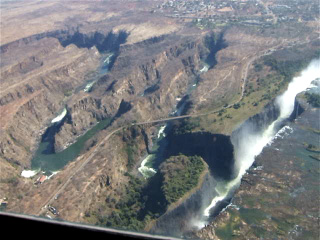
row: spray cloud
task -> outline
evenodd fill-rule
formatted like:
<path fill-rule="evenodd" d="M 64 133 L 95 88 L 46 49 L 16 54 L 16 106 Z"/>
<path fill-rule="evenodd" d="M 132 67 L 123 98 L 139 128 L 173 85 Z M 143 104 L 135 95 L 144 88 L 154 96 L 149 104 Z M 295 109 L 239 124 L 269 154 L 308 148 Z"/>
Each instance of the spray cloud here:
<path fill-rule="evenodd" d="M 262 151 L 264 147 L 271 143 L 277 133 L 280 122 L 281 123 L 290 116 L 294 109 L 295 98 L 297 94 L 305 90 L 310 86 L 312 81 L 320 77 L 320 58 L 312 61 L 306 69 L 302 71 L 300 75 L 294 78 L 289 84 L 287 89 L 283 94 L 276 98 L 275 103 L 280 112 L 279 117 L 274 121 L 266 126 L 258 126 L 262 129 L 257 132 L 257 126 L 254 126 L 255 123 L 250 121 L 243 124 L 235 133 L 232 140 L 235 151 L 235 170 L 237 173 L 237 177 L 228 182 L 223 181 L 217 184 L 216 189 L 218 195 L 212 200 L 210 205 L 204 210 L 203 214 L 205 217 L 209 217 L 211 209 L 215 207 L 218 202 L 228 197 L 233 193 L 234 189 L 240 185 L 241 179 L 246 172 L 246 170 L 250 168 L 254 161 L 256 156 L 258 156 Z"/>

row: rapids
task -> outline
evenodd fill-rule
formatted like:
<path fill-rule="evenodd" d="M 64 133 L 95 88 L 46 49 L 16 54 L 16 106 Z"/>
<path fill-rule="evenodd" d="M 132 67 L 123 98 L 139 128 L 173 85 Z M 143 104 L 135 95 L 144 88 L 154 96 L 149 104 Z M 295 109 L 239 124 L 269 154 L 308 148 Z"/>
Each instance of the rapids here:
<path fill-rule="evenodd" d="M 218 202 L 222 201 L 223 199 L 230 198 L 235 189 L 240 185 L 241 179 L 242 177 L 251 166 L 256 158 L 262 151 L 265 146 L 272 143 L 273 138 L 279 135 L 283 130 L 280 126 L 285 120 L 289 118 L 294 109 L 295 98 L 298 93 L 304 91 L 312 85 L 312 81 L 320 77 L 320 59 L 316 59 L 311 62 L 306 69 L 303 70 L 299 76 L 293 78 L 289 84 L 287 90 L 281 95 L 276 98 L 275 103 L 277 108 L 279 108 L 280 113 L 279 117 L 268 126 L 258 131 L 252 130 L 252 126 L 246 122 L 240 126 L 240 130 L 236 132 L 236 136 L 232 133 L 232 141 L 234 145 L 235 153 L 235 170 L 237 173 L 236 177 L 232 180 L 227 182 L 225 181 L 219 181 L 215 189 L 218 195 L 213 198 L 210 205 L 203 211 L 204 218 L 202 222 L 195 224 L 198 226 L 205 226 L 208 220 L 207 220 L 210 215 L 210 211 L 216 206 Z"/>

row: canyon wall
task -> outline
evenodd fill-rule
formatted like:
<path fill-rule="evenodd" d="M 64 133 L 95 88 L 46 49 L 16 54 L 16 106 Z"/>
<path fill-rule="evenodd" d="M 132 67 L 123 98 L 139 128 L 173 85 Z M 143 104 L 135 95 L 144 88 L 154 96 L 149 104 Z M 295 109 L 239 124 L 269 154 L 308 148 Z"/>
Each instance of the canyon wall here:
<path fill-rule="evenodd" d="M 31 156 L 36 147 L 41 135 L 50 122 L 64 106 L 67 99 L 67 92 L 72 91 L 84 83 L 84 76 L 88 71 L 96 69 L 100 55 L 96 48 L 88 49 L 79 49 L 75 45 L 71 45 L 65 48 L 61 46 L 58 40 L 51 38 L 46 38 L 21 46 L 25 49 L 25 53 L 18 52 L 21 48 L 15 48 L 11 51 L 3 54 L 2 59 L 1 77 L 2 79 L 1 84 L 2 92 L 0 102 L 1 120 L 1 138 L 0 151 L 1 157 L 12 164 L 16 164 L 22 167 L 29 167 Z"/>
<path fill-rule="evenodd" d="M 61 130 L 56 137 L 56 149 L 63 149 L 63 147 L 74 140 L 74 136 L 82 135 L 89 128 L 103 118 L 110 117 L 118 117 L 117 121 L 118 125 L 141 120 L 151 120 L 166 116 L 174 109 L 177 103 L 176 99 L 184 96 L 187 89 L 196 76 L 196 72 L 201 68 L 201 58 L 210 54 L 210 50 L 206 47 L 202 38 L 197 39 L 183 38 L 174 36 L 164 36 L 147 40 L 131 45 L 120 46 L 119 51 L 110 72 L 106 75 L 99 79 L 93 87 L 89 94 L 80 94 L 69 103 L 68 106 L 72 121 L 62 126 Z M 123 112 L 120 120 L 118 113 L 120 106 L 125 101 L 133 107 L 129 111 Z"/>

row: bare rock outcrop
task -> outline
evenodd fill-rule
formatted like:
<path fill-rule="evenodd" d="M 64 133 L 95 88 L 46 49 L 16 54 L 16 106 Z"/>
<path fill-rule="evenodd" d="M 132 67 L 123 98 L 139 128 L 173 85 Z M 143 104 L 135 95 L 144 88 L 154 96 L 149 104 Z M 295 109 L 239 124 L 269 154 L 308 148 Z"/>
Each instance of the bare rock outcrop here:
<path fill-rule="evenodd" d="M 74 140 L 74 136 L 81 135 L 94 124 L 96 124 L 100 119 L 104 118 L 117 116 L 122 101 L 130 102 L 132 108 L 127 112 L 122 112 L 122 117 L 117 121 L 129 123 L 135 121 L 156 119 L 167 116 L 175 107 L 177 103 L 176 98 L 181 98 L 185 93 L 188 87 L 196 77 L 196 73 L 201 66 L 200 55 L 205 53 L 209 54 L 209 50 L 205 46 L 201 37 L 194 39 L 187 37 L 183 38 L 173 35 L 148 40 L 131 45 L 120 47 L 119 55 L 115 62 L 111 71 L 94 85 L 90 94 L 81 94 L 72 99 L 68 105 L 69 111 L 71 115 L 72 122 L 67 122 L 62 126 L 60 131 L 56 136 L 56 149 L 61 149 Z"/>
<path fill-rule="evenodd" d="M 1 129 L 0 152 L 1 158 L 11 163 L 20 165 L 24 167 L 30 166 L 30 158 L 42 133 L 46 127 L 64 105 L 64 103 L 67 99 L 67 94 L 75 89 L 84 83 L 84 77 L 87 71 L 95 69 L 98 62 L 99 54 L 95 48 L 89 49 L 80 49 L 73 45 L 63 48 L 57 39 L 49 38 L 45 38 L 28 44 L 22 44 L 21 48 L 14 49 L 3 54 L 2 56 L 1 79 L 1 97 L 0 101 Z"/>

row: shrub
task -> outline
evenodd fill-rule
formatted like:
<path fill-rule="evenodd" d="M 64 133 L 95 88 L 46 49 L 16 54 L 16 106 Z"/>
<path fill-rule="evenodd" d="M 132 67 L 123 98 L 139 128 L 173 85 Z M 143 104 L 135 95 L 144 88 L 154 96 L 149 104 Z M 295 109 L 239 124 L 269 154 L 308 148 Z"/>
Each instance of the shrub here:
<path fill-rule="evenodd" d="M 164 180 L 161 188 L 164 194 L 166 200 L 168 204 L 175 202 L 178 200 L 186 193 L 196 186 L 197 186 L 199 178 L 204 169 L 204 165 L 203 161 L 201 157 L 195 156 L 188 157 L 183 155 L 178 155 L 180 156 L 175 156 L 168 159 L 161 165 L 160 170 L 163 176 Z"/>
<path fill-rule="evenodd" d="M 307 102 L 313 106 L 314 107 L 319 108 L 320 106 L 320 95 L 313 93 L 308 93 L 308 91 L 305 95 L 307 99 Z"/>

